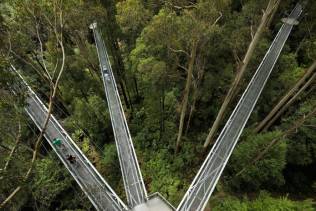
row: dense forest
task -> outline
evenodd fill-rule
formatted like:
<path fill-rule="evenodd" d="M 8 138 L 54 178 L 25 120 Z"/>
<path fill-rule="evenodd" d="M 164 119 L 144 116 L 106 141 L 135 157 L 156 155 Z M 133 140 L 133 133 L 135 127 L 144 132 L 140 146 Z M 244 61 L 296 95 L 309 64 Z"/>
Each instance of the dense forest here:
<path fill-rule="evenodd" d="M 26 91 L 21 89 L 13 94 L 12 87 L 18 86 L 20 80 L 10 69 L 13 64 L 47 106 L 50 113 L 57 117 L 80 148 L 124 201 L 125 195 L 112 128 L 100 72 L 98 56 L 92 31 L 88 25 L 97 21 L 108 51 L 145 184 L 149 193 L 159 192 L 176 207 L 179 203 L 226 122 L 281 26 L 281 19 L 289 15 L 297 0 L 164 0 L 1 0 L 0 5 L 0 199 L 0 210 L 94 210 L 92 205 L 35 125 L 24 112 Z M 221 211 L 296 210 L 308 211 L 316 209 L 316 18 L 316 0 L 302 1 L 303 12 L 287 41 L 267 83 L 205 210 Z"/>

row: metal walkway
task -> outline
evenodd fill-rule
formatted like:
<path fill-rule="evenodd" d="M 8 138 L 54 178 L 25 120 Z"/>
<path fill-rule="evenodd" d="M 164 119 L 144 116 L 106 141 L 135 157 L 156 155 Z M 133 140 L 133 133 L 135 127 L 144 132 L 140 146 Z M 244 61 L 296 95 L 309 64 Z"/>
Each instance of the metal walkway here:
<path fill-rule="evenodd" d="M 103 81 L 113 129 L 118 153 L 119 160 L 120 164 L 128 203 L 131 208 L 141 204 L 145 203 L 147 199 L 147 194 L 135 152 L 130 133 L 124 113 L 113 73 L 111 67 L 108 55 L 106 50 L 105 45 L 97 28 L 96 23 L 92 23 L 90 27 L 93 31 L 97 50 L 99 59 L 102 77 Z"/>
<path fill-rule="evenodd" d="M 44 136 L 47 140 L 59 158 L 73 177 L 90 200 L 96 209 L 101 211 L 119 211 L 128 210 L 127 206 L 123 203 L 95 168 L 85 156 L 63 128 L 58 122 L 52 114 L 47 127 L 45 131 Z M 19 75 L 28 89 L 27 105 L 25 109 L 27 113 L 41 131 L 48 113 L 48 111 L 46 107 L 38 97 L 22 78 L 20 74 Z M 59 147 L 52 144 L 53 138 L 60 138 L 62 141 L 62 146 Z M 67 155 L 74 155 L 76 158 L 76 162 L 72 165 L 67 159 Z"/>
<path fill-rule="evenodd" d="M 292 29 L 293 25 L 297 23 L 296 19 L 300 16 L 303 8 L 298 3 L 280 29 L 259 67 L 242 96 L 227 122 L 225 126 L 203 164 L 176 211 L 198 211 L 204 209 L 218 181 L 239 138 L 262 91 L 271 72 Z"/>
<path fill-rule="evenodd" d="M 58 122 L 52 114 L 45 132 L 44 136 L 67 169 L 71 174 L 97 210 L 114 211 L 122 211 L 126 210 L 141 211 L 170 211 L 174 210 L 171 204 L 160 196 L 148 198 L 126 120 L 107 52 L 104 44 L 98 31 L 96 23 L 90 25 L 93 31 L 100 63 L 102 77 L 111 118 L 122 174 L 129 207 L 124 204 L 81 151 Z M 283 19 L 283 24 L 265 56 L 223 129 L 217 140 L 178 207 L 176 211 L 199 211 L 204 209 L 213 191 L 243 130 L 276 62 L 287 39 L 294 25 L 298 23 L 296 19 L 300 16 L 302 9 L 301 5 L 297 4 L 287 19 Z M 25 109 L 27 113 L 41 131 L 47 115 L 47 108 L 33 91 L 27 84 L 18 72 L 12 67 L 24 83 L 28 90 L 27 105 Z M 61 138 L 63 146 L 54 146 L 52 142 L 54 138 Z M 78 160 L 72 165 L 67 159 L 67 155 L 74 155 Z"/>

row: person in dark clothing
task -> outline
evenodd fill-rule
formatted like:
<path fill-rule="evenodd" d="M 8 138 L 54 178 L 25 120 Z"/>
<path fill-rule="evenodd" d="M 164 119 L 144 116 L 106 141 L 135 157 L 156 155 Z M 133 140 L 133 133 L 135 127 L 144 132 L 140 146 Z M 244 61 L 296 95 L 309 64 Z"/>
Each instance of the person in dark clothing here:
<path fill-rule="evenodd" d="M 68 154 L 67 159 L 71 164 L 74 164 L 76 161 L 76 157 L 71 155 L 69 155 Z"/>

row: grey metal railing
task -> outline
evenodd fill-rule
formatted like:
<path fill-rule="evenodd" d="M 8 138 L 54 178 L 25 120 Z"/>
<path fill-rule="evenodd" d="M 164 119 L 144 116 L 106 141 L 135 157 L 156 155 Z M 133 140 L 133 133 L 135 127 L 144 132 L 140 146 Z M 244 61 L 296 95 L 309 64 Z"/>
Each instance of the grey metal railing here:
<path fill-rule="evenodd" d="M 139 166 L 129 130 L 122 105 L 119 95 L 115 80 L 108 55 L 106 49 L 105 45 L 97 28 L 96 23 L 92 23 L 90 28 L 93 30 L 95 41 L 99 59 L 101 72 L 102 77 L 107 100 L 109 110 L 116 143 L 117 150 L 122 173 L 125 190 L 127 196 L 127 200 L 130 207 L 134 207 L 147 201 L 147 193 Z"/>
<path fill-rule="evenodd" d="M 248 120 L 272 70 L 290 33 L 292 29 L 293 25 L 297 23 L 296 19 L 300 16 L 302 9 L 301 5 L 298 3 L 282 26 L 279 31 L 252 79 L 249 84 L 231 115 L 214 145 L 185 195 L 177 209 L 177 211 L 198 211 L 204 209 L 220 177 L 237 142 Z"/>
<path fill-rule="evenodd" d="M 127 206 L 125 205 L 95 168 L 88 159 L 81 151 L 68 134 L 59 123 L 53 115 L 51 115 L 46 129 L 44 133 L 44 136 L 62 162 L 78 184 L 97 210 L 118 211 L 128 210 Z M 27 88 L 28 96 L 26 100 L 27 104 L 25 108 L 26 112 L 40 130 L 42 130 L 48 111 L 45 105 L 28 85 L 19 73 L 12 67 L 19 76 Z M 52 143 L 54 138 L 59 138 L 62 142 L 62 146 L 56 146 Z M 68 155 L 76 156 L 76 162 L 70 163 L 67 159 Z"/>

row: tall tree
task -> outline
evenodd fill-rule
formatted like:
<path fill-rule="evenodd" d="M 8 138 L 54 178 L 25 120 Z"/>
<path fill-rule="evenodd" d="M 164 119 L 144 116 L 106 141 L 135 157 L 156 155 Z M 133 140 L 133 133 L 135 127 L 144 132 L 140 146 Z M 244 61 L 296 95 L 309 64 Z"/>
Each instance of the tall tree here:
<path fill-rule="evenodd" d="M 316 61 L 313 62 L 313 63 L 307 70 L 300 80 L 297 81 L 297 82 L 280 100 L 273 108 L 269 113 L 259 124 L 255 129 L 255 132 L 259 132 L 263 130 L 265 130 L 272 125 L 277 118 L 281 115 L 284 110 L 290 106 L 295 100 L 313 81 L 316 77 Z"/>
<path fill-rule="evenodd" d="M 108 1 L 102 0 L 101 2 L 104 7 L 106 10 L 106 17 L 107 21 L 105 23 L 104 32 L 105 30 L 107 48 L 108 46 L 110 54 L 111 56 L 112 54 L 113 61 L 114 71 L 115 69 L 118 77 L 118 82 L 120 86 L 120 90 L 123 96 L 124 101 L 127 108 L 131 108 L 132 104 L 131 104 L 129 95 L 129 91 L 127 87 L 127 82 L 125 74 L 125 68 L 123 59 L 119 45 L 119 40 L 121 40 L 121 31 L 115 17 L 116 13 L 116 8 L 115 1 L 112 0 Z"/>
<path fill-rule="evenodd" d="M 187 114 L 188 103 L 192 81 L 193 76 L 197 58 L 204 59 L 204 55 L 200 55 L 198 54 L 204 51 L 199 51 L 199 49 L 204 47 L 208 42 L 210 38 L 212 33 L 218 29 L 217 23 L 221 19 L 222 15 L 222 10 L 227 6 L 229 2 L 221 1 L 213 1 L 207 2 L 201 1 L 197 4 L 195 9 L 185 11 L 183 16 L 185 21 L 192 23 L 190 35 L 190 42 L 189 40 L 190 48 L 188 52 L 186 49 L 171 49 L 175 52 L 185 53 L 188 58 L 187 61 L 187 67 L 183 67 L 187 73 L 185 88 L 183 92 L 183 98 L 181 104 L 181 109 L 180 116 L 178 133 L 176 143 L 176 152 L 180 151 L 179 150 L 183 133 L 184 127 L 185 118 Z M 205 10 L 209 11 L 209 15 L 206 15 Z"/>
<path fill-rule="evenodd" d="M 49 19 L 44 12 L 48 11 L 43 11 L 45 7 L 39 7 L 44 5 L 35 4 L 31 5 L 23 6 L 28 10 L 29 16 L 32 20 L 34 17 L 34 26 L 33 26 L 37 39 L 40 48 L 39 53 L 44 70 L 46 75 L 49 79 L 50 95 L 48 107 L 47 115 L 44 122 L 43 127 L 36 141 L 29 168 L 23 177 L 23 183 L 25 183 L 31 175 L 37 156 L 42 144 L 42 140 L 51 115 L 54 100 L 56 96 L 58 85 L 65 67 L 65 61 L 66 57 L 64 45 L 63 28 L 65 21 L 63 15 L 63 7 L 62 3 L 57 0 L 53 2 L 54 6 L 52 11 L 53 19 Z M 43 19 L 47 18 L 45 22 L 48 25 L 50 25 L 49 32 L 50 36 L 54 37 L 55 43 L 55 47 L 54 52 L 56 55 L 60 55 L 61 59 L 57 61 L 55 65 L 53 65 L 54 69 L 49 70 L 44 55 L 43 41 L 39 32 L 40 23 L 37 15 L 38 9 L 41 9 L 41 14 Z M 2 208 L 22 189 L 23 185 L 18 185 L 6 199 L 0 204 L 0 208 Z"/>
<path fill-rule="evenodd" d="M 254 51 L 259 42 L 260 38 L 265 30 L 268 26 L 269 19 L 278 6 L 281 0 L 270 0 L 266 8 L 263 12 L 260 23 L 258 27 L 254 36 L 253 35 L 250 43 L 242 61 L 237 64 L 237 68 L 236 75 L 232 83 L 226 96 L 220 109 L 212 126 L 204 143 L 203 148 L 207 148 L 214 138 L 217 132 L 227 110 L 230 104 L 236 95 L 237 91 L 238 91 L 238 87 L 246 71 L 246 69 L 250 61 Z"/>

